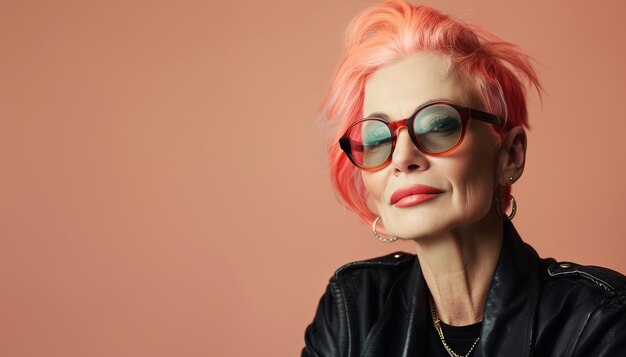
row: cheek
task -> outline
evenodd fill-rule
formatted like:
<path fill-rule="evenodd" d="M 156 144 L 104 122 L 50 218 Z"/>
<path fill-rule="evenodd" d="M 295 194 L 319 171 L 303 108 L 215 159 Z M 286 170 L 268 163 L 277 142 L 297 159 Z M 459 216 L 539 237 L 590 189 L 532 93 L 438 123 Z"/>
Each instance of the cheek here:
<path fill-rule="evenodd" d="M 452 180 L 453 190 L 456 191 L 455 200 L 459 208 L 464 210 L 470 214 L 473 210 L 477 213 L 483 213 L 490 208 L 494 189 L 495 158 L 493 152 L 483 152 L 482 154 L 473 156 L 470 160 L 465 161 L 456 165 L 451 165 L 449 169 L 452 174 Z"/>
<path fill-rule="evenodd" d="M 499 140 L 494 132 L 490 128 L 483 125 L 472 128 L 473 134 L 468 137 L 466 151 L 459 153 L 467 159 L 461 161 L 459 167 L 459 175 L 463 175 L 469 178 L 473 181 L 477 180 L 480 182 L 472 182 L 477 186 L 485 188 L 493 186 L 495 176 L 499 144 Z"/>
<path fill-rule="evenodd" d="M 379 212 L 383 199 L 385 188 L 386 180 L 383 174 L 384 170 L 381 171 L 374 172 L 370 172 L 362 171 L 361 176 L 366 190 L 368 206 L 372 212 Z"/>

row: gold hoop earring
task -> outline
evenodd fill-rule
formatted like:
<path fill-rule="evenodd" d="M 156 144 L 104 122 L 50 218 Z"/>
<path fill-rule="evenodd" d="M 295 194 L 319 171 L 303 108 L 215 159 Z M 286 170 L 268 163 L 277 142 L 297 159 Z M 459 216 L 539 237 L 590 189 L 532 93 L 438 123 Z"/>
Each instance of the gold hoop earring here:
<path fill-rule="evenodd" d="M 508 216 L 502 210 L 502 208 L 500 204 L 500 200 L 496 198 L 496 208 L 498 216 L 502 219 L 506 219 L 510 221 L 515 217 L 517 209 L 517 206 L 516 201 L 513 195 L 510 195 L 511 201 L 511 212 Z"/>
<path fill-rule="evenodd" d="M 384 237 L 379 234 L 376 229 L 376 226 L 381 217 L 379 216 L 373 221 L 372 226 L 372 231 L 375 237 L 380 241 L 385 243 L 389 243 L 393 242 L 397 240 L 397 238 L 392 236 L 388 237 Z"/>

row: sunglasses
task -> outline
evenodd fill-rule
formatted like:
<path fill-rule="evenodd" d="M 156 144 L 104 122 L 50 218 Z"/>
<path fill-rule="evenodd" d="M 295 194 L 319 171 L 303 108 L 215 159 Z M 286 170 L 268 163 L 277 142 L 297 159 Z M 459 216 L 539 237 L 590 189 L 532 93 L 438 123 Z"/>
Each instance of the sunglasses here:
<path fill-rule="evenodd" d="M 458 147 L 461 143 L 465 134 L 467 123 L 470 118 L 497 125 L 501 124 L 502 120 L 496 115 L 444 101 L 437 101 L 422 105 L 408 118 L 401 120 L 390 122 L 380 118 L 366 118 L 353 123 L 339 140 L 339 145 L 353 164 L 362 170 L 369 171 L 379 170 L 387 166 L 391 161 L 397 138 L 398 129 L 406 127 L 412 141 L 421 152 L 428 155 L 439 156 L 449 153 Z"/>

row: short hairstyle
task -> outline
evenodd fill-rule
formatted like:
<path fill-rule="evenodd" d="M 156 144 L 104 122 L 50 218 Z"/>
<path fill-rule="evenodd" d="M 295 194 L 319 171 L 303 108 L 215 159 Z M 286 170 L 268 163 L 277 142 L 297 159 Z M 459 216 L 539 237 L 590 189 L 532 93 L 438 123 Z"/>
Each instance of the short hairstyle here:
<path fill-rule="evenodd" d="M 334 75 L 329 92 L 322 105 L 323 116 L 333 124 L 333 137 L 328 149 L 330 171 L 333 184 L 343 204 L 355 212 L 364 223 L 371 223 L 375 217 L 367 206 L 367 193 L 358 168 L 354 167 L 340 149 L 337 142 L 350 124 L 361 118 L 365 85 L 370 76 L 380 68 L 422 51 L 438 53 L 450 57 L 453 70 L 464 72 L 472 83 L 483 109 L 504 119 L 504 125 L 495 129 L 501 136 L 511 128 L 520 125 L 529 128 L 527 115 L 525 79 L 529 87 L 534 86 L 541 94 L 541 85 L 527 55 L 518 46 L 502 40 L 489 32 L 477 26 L 465 24 L 449 17 L 428 6 L 410 4 L 402 0 L 388 0 L 382 3 L 367 8 L 355 16 L 346 30 L 344 52 Z M 511 188 L 507 185 L 505 197 L 509 197 Z"/>

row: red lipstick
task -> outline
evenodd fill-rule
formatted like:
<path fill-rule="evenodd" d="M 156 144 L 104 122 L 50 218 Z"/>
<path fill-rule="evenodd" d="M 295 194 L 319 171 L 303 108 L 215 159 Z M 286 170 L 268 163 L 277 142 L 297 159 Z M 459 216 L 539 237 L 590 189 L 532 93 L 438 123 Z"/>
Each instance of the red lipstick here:
<path fill-rule="evenodd" d="M 399 207 L 406 207 L 416 205 L 431 199 L 435 198 L 444 191 L 430 186 L 417 184 L 404 187 L 397 190 L 390 196 L 390 204 Z"/>

